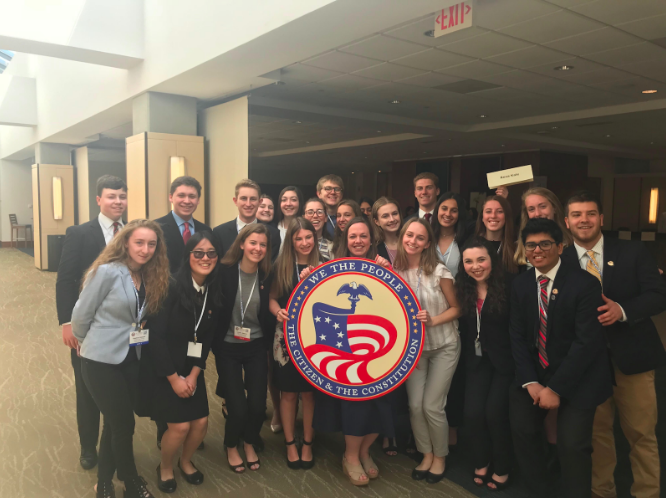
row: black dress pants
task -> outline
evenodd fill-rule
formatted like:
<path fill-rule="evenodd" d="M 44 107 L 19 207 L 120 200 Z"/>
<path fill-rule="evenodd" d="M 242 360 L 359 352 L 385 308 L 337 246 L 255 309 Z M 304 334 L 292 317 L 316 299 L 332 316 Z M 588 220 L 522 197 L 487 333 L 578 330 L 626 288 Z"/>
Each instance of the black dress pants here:
<path fill-rule="evenodd" d="M 562 399 L 558 410 L 557 427 L 557 449 L 561 467 L 563 495 L 569 498 L 587 498 L 591 497 L 592 449 L 592 431 L 596 407 L 584 409 L 571 406 L 566 400 Z M 515 386 L 510 389 L 510 408 L 512 432 L 516 456 L 521 469 L 521 474 L 532 491 L 539 497 L 550 497 L 551 482 L 547 472 L 543 440 L 543 421 L 548 412 L 533 404 L 533 401 L 526 388 Z"/>
<path fill-rule="evenodd" d="M 78 355 L 76 349 L 71 349 L 71 361 L 74 373 L 76 397 L 77 422 L 80 444 L 82 449 L 92 450 L 96 449 L 99 438 L 100 411 L 86 386 L 81 373 L 81 359 Z"/>
<path fill-rule="evenodd" d="M 138 476 L 133 453 L 133 438 L 135 426 L 134 410 L 138 397 L 139 369 L 139 360 L 128 361 L 115 365 L 98 362 L 82 358 L 82 373 L 87 387 L 100 410 L 103 415 L 103 429 L 100 444 L 98 464 L 98 481 L 111 481 L 117 468 L 118 478 L 123 482 Z"/>
<path fill-rule="evenodd" d="M 464 422 L 464 413 L 466 386 L 466 370 L 465 345 L 463 345 L 459 361 L 455 371 L 447 397 L 445 409 L 449 427 L 453 428 L 457 428 L 462 426 Z"/>
<path fill-rule="evenodd" d="M 486 355 L 479 357 L 467 358 L 466 366 L 465 417 L 465 428 L 469 435 L 475 468 L 484 468 L 491 462 L 493 466 L 493 472 L 500 476 L 509 474 L 512 463 L 512 441 L 509 414 L 509 391 L 514 378 L 513 374 L 505 375 L 498 372 Z"/>
<path fill-rule="evenodd" d="M 266 417 L 267 381 L 268 368 L 266 359 L 267 349 L 264 339 L 256 339 L 250 342 L 240 343 L 225 343 L 220 353 L 220 357 L 216 359 L 219 373 L 223 381 L 227 411 L 228 415 L 226 420 L 224 445 L 228 447 L 236 447 L 241 440 L 249 444 L 259 444 L 261 440 L 259 434 L 263 423 Z"/>

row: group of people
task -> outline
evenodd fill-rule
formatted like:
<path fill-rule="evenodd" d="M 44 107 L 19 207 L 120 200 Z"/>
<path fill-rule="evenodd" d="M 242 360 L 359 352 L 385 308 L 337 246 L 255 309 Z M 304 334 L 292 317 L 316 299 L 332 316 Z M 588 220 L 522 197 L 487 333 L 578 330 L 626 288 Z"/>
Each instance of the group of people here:
<path fill-rule="evenodd" d="M 105 175 L 97 181 L 98 218 L 67 230 L 56 288 L 58 316 L 74 369 L 82 468 L 98 466 L 97 498 L 115 497 L 112 479 L 116 471 L 128 498 L 151 498 L 146 482 L 137 472 L 132 449 L 135 413 L 155 420 L 161 459 L 156 471 L 157 487 L 167 493 L 177 489 L 173 460 L 182 447 L 177 466 L 186 483 L 200 485 L 205 477 L 192 461 L 206 434 L 209 409 L 204 376 L 208 354 L 213 351 L 218 377 L 216 394 L 224 399 L 224 443 L 231 472 L 259 471 L 268 390 L 275 406 L 270 430 L 284 433 L 286 466 L 292 470 L 313 468 L 315 432 L 342 432 L 346 443 L 341 468 L 352 484 L 363 487 L 381 474 L 369 451 L 378 437 L 387 455 L 396 455 L 396 437 L 406 434 L 407 450 L 420 453 L 411 478 L 437 484 L 444 476 L 449 449 L 457 444 L 457 428 L 464 425 L 471 456 L 470 477 L 476 485 L 499 491 L 509 486 L 516 469 L 537 497 L 552 492 L 553 460 L 558 460 L 565 497 L 614 497 L 615 449 L 612 428 L 616 408 L 629 443 L 636 498 L 657 498 L 660 490 L 659 460 L 656 436 L 657 410 L 654 369 L 666 363 L 666 354 L 651 317 L 666 310 L 666 285 L 644 244 L 603 237 L 603 205 L 593 193 L 579 192 L 562 204 L 550 190 L 532 187 L 522 195 L 520 224 L 516 232 L 506 187 L 486 198 L 476 220 L 470 217 L 464 197 L 454 192 L 440 194 L 437 176 L 424 172 L 413 179 L 419 210 L 406 218 L 394 198 L 347 200 L 342 179 L 330 174 L 318 180 L 316 197 L 306 200 L 298 186 L 285 187 L 275 203 L 253 180 L 243 180 L 234 187 L 238 217 L 213 229 L 193 218 L 201 196 L 200 182 L 188 176 L 173 180 L 169 200 L 174 210 L 158 220 L 121 220 L 127 206 L 127 188 L 123 180 Z M 416 368 L 400 389 L 369 401 L 343 401 L 314 389 L 292 364 L 284 342 L 285 309 L 293 288 L 322 262 L 343 257 L 369 258 L 399 274 L 413 288 L 422 309 L 415 317 L 425 325 L 423 352 Z M 303 416 L 302 446 L 296 445 L 296 418 L 300 403 Z M 100 411 L 104 418 L 97 455 Z"/>

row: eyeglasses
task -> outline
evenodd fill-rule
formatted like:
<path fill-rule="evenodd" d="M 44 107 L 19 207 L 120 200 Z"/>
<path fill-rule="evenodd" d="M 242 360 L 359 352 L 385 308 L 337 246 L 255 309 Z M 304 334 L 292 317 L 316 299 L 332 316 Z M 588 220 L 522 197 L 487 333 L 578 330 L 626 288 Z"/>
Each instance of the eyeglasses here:
<path fill-rule="evenodd" d="M 323 187 L 323 190 L 327 192 L 328 193 L 332 192 L 337 193 L 341 193 L 343 189 L 339 187 L 334 187 L 326 186 L 328 187 Z"/>
<path fill-rule="evenodd" d="M 548 240 L 544 240 L 537 243 L 533 242 L 528 242 L 524 244 L 526 251 L 531 252 L 535 250 L 538 246 L 542 251 L 547 251 L 551 249 L 551 248 L 556 242 Z"/>
<path fill-rule="evenodd" d="M 324 216 L 325 213 L 324 210 L 320 209 L 319 210 L 315 210 L 309 209 L 311 210 L 306 210 L 304 214 L 308 216 Z"/>
<path fill-rule="evenodd" d="M 210 259 L 216 259 L 218 256 L 216 251 L 214 250 L 204 251 L 198 250 L 190 251 L 190 252 L 194 257 L 196 259 L 202 259 L 205 255 Z"/>

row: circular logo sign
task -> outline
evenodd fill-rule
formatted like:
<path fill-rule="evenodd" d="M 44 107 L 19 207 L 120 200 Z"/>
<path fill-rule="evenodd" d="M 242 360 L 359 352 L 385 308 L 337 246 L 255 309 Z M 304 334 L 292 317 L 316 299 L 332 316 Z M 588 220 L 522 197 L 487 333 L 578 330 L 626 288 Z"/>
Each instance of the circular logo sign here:
<path fill-rule="evenodd" d="M 349 400 L 366 400 L 382 396 L 395 389 L 404 382 L 418 362 L 422 349 L 424 326 L 415 316 L 420 309 L 418 301 L 409 285 L 393 271 L 384 268 L 370 260 L 358 258 L 342 258 L 320 265 L 294 289 L 288 305 L 289 319 L 284 325 L 285 343 L 295 366 L 312 385 L 328 395 Z"/>

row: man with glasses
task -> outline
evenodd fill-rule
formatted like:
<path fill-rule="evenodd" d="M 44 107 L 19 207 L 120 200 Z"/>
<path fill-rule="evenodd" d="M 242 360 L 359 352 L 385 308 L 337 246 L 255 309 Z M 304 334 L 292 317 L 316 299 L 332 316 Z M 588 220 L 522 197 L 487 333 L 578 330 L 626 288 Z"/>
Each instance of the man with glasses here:
<path fill-rule="evenodd" d="M 338 175 L 331 174 L 321 177 L 317 183 L 317 196 L 326 204 L 326 215 L 327 217 L 324 232 L 331 241 L 334 237 L 336 225 L 337 207 L 342 199 L 344 190 L 344 185 L 342 180 Z"/>
<path fill-rule="evenodd" d="M 613 429 L 616 407 L 619 413 L 622 429 L 629 443 L 633 480 L 631 495 L 636 498 L 656 498 L 660 496 L 660 461 L 656 435 L 657 405 L 655 386 L 655 369 L 666 363 L 666 352 L 651 317 L 666 311 L 666 286 L 660 276 L 655 260 L 642 242 L 605 238 L 601 231 L 603 224 L 603 207 L 597 196 L 589 192 L 578 192 L 568 200 L 566 222 L 574 238 L 574 244 L 566 249 L 563 256 L 589 273 L 601 283 L 603 304 L 598 309 L 598 320 L 603 327 L 613 365 L 615 383 L 612 396 L 597 408 L 594 420 L 592 466 L 592 497 L 617 498 L 614 476 L 617 461 Z"/>
<path fill-rule="evenodd" d="M 58 270 L 56 285 L 56 302 L 58 319 L 62 329 L 63 343 L 71 349 L 71 361 L 74 373 L 76 396 L 77 424 L 81 448 L 80 465 L 86 470 L 92 469 L 97 463 L 97 447 L 99 436 L 100 413 L 81 376 L 81 361 L 78 354 L 79 346 L 77 339 L 73 336 L 71 322 L 72 311 L 78 299 L 83 276 L 105 247 L 124 226 L 122 218 L 127 208 L 127 184 L 121 179 L 107 174 L 98 179 L 96 184 L 97 194 L 96 200 L 100 210 L 99 215 L 87 222 L 77 226 L 72 226 L 67 229 Z"/>
<path fill-rule="evenodd" d="M 170 189 L 169 202 L 173 206 L 173 210 L 163 217 L 155 220 L 163 229 L 171 273 L 175 274 L 182 262 L 184 247 L 191 236 L 196 232 L 207 231 L 212 233 L 212 229 L 203 223 L 193 218 L 194 213 L 199 205 L 202 187 L 196 179 L 190 176 L 182 176 L 175 179 L 172 183 Z"/>
<path fill-rule="evenodd" d="M 523 477 L 535 496 L 552 497 L 553 485 L 547 471 L 544 443 L 542 439 L 543 421 L 549 410 L 558 408 L 557 427 L 557 448 L 562 470 L 563 495 L 569 498 L 590 498 L 592 463 L 592 427 L 597 406 L 605 402 L 612 393 L 611 376 L 602 327 L 596 310 L 603 304 L 599 280 L 571 264 L 561 264 L 563 233 L 555 221 L 537 218 L 528 221 L 521 234 L 527 257 L 533 268 L 515 278 L 512 288 L 510 315 L 510 332 L 513 356 L 516 363 L 516 384 L 510 392 L 510 413 L 515 452 Z"/>

